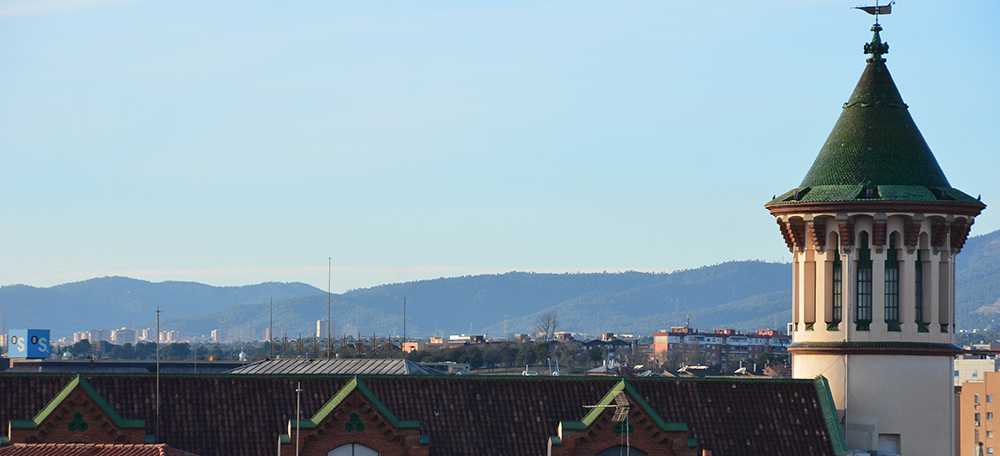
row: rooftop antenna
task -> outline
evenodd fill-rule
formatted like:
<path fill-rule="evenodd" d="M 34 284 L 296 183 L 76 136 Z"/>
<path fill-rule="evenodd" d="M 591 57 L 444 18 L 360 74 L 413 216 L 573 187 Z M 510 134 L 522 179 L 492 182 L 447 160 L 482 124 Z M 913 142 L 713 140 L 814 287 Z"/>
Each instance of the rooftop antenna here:
<path fill-rule="evenodd" d="M 630 432 L 628 432 L 628 415 L 630 404 L 624 391 L 619 391 L 615 397 L 615 403 L 606 405 L 584 405 L 585 408 L 615 408 L 615 413 L 612 419 L 613 422 L 620 423 L 624 422 L 624 428 L 622 433 L 626 439 L 626 449 L 630 448 L 630 441 L 629 443 Z"/>
<path fill-rule="evenodd" d="M 296 391 L 297 395 L 296 414 L 296 456 L 299 456 L 300 444 L 300 402 L 302 389 L 301 388 L 301 382 L 298 382 Z"/>
<path fill-rule="evenodd" d="M 274 338 L 273 329 L 273 295 L 270 298 L 270 311 L 269 330 L 268 337 L 269 351 L 269 355 L 268 359 L 273 359 Z"/>
<path fill-rule="evenodd" d="M 331 324 L 332 286 L 332 257 L 328 257 L 328 316 L 326 324 L 327 324 L 327 357 L 330 358 L 331 348 Z"/>
<path fill-rule="evenodd" d="M 155 442 L 159 442 L 160 422 L 160 316 L 161 312 L 158 305 L 155 314 L 156 312 L 156 394 L 155 402 L 156 414 L 156 427 Z"/>

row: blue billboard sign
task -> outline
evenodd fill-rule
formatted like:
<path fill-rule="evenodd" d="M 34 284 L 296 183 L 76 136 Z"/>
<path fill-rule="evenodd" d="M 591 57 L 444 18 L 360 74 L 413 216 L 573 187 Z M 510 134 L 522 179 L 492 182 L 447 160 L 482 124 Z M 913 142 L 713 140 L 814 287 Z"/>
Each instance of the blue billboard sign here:
<path fill-rule="evenodd" d="M 50 357 L 50 330 L 31 329 L 9 330 L 9 342 L 8 357 L 13 358 L 43 359 Z"/>

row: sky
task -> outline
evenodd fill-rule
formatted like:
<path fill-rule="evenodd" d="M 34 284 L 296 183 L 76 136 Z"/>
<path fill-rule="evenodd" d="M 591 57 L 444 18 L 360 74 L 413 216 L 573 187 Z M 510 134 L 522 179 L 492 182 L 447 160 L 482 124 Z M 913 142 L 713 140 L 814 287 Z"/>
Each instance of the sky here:
<path fill-rule="evenodd" d="M 863 71 L 873 18 L 848 1 L 469 1 L 291 2 L 238 1 L 0 0 L 0 285 L 25 284 L 39 287 L 115 275 L 154 281 L 193 281 L 226 287 L 271 281 L 302 282 L 337 292 L 395 282 L 519 270 L 540 272 L 671 271 L 735 260 L 791 261 L 775 223 L 762 204 L 800 183 Z M 888 68 L 920 129 L 952 185 L 990 205 L 976 221 L 972 235 L 1000 230 L 1000 103 L 1000 1 L 966 0 L 960 8 L 940 2 L 900 0 L 882 21 Z"/>

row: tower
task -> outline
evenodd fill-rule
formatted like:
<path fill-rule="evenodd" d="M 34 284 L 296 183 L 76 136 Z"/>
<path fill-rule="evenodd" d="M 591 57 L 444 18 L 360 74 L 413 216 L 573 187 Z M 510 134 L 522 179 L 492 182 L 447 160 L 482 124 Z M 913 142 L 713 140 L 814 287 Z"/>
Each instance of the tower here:
<path fill-rule="evenodd" d="M 955 256 L 961 251 L 976 216 L 986 207 L 982 202 L 952 187 L 916 126 L 891 77 L 882 56 L 888 52 L 888 44 L 881 41 L 879 23 L 874 24 L 872 42 L 864 46 L 868 64 L 833 129 L 801 184 L 767 203 L 793 256 L 793 343 L 790 349 L 794 378 L 827 377 L 850 449 L 908 455 L 953 455 L 954 431 L 952 361 L 960 349 L 954 343 Z"/>

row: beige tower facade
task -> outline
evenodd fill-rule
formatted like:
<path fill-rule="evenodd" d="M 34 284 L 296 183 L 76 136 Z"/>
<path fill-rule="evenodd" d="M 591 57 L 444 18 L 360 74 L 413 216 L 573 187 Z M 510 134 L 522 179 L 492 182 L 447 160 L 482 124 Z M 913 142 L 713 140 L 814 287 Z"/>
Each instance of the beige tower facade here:
<path fill-rule="evenodd" d="M 849 447 L 876 454 L 949 455 L 954 451 L 952 361 L 961 348 L 954 345 L 955 256 L 961 251 L 976 217 L 986 205 L 951 186 L 912 119 L 884 63 L 889 44 L 880 41 L 881 26 L 874 25 L 872 42 L 865 45 L 865 53 L 871 54 L 861 78 L 830 135 L 801 184 L 767 203 L 793 256 L 793 322 L 791 354 L 794 378 L 811 378 L 822 375 L 829 381 Z"/>

